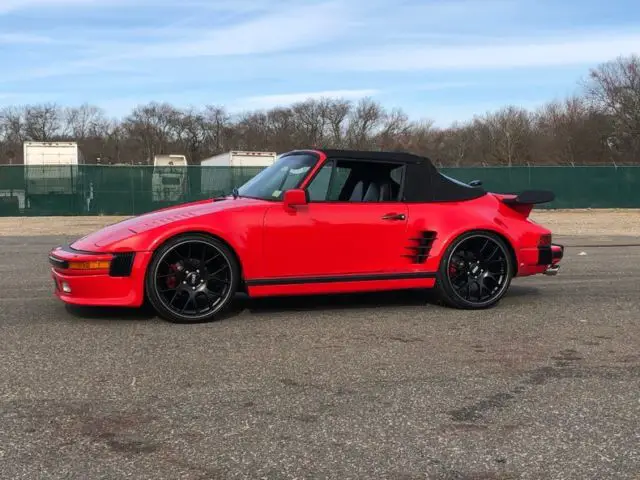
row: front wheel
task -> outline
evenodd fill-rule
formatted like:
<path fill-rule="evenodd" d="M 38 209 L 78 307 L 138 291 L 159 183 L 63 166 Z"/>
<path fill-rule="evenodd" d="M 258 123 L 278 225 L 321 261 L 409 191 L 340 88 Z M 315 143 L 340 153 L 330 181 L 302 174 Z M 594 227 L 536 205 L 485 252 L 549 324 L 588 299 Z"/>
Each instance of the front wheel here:
<path fill-rule="evenodd" d="M 240 270 L 237 260 L 228 246 L 215 238 L 199 234 L 186 234 L 172 239 L 160 247 L 155 253 L 147 271 L 146 286 L 148 300 L 160 316 L 166 320 L 176 323 L 195 323 L 212 321 L 229 305 L 236 291 L 239 280 Z"/>
<path fill-rule="evenodd" d="M 491 232 L 468 232 L 455 239 L 443 254 L 437 276 L 436 288 L 442 300 L 451 307 L 465 309 L 480 309 L 494 306 L 504 296 L 508 289 L 513 275 L 514 266 L 511 254 L 507 245 L 502 238 Z"/>

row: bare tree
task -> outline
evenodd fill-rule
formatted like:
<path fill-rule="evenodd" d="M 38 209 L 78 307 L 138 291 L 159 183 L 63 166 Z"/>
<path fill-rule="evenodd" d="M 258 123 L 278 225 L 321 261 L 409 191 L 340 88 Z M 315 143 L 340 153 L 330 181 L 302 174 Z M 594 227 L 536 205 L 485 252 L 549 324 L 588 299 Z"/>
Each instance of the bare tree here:
<path fill-rule="evenodd" d="M 226 149 L 233 135 L 231 121 L 231 117 L 224 107 L 210 105 L 205 107 L 203 115 L 205 130 L 205 149 L 207 153 L 211 155 L 220 153 Z"/>
<path fill-rule="evenodd" d="M 325 136 L 325 129 L 328 124 L 327 113 L 327 104 L 326 100 L 321 100 L 309 99 L 309 100 L 292 105 L 291 110 L 293 114 L 295 129 L 293 140 L 297 144 L 309 147 L 316 147 L 324 144 Z"/>
<path fill-rule="evenodd" d="M 378 132 L 373 138 L 373 142 L 382 150 L 396 150 L 405 149 L 409 145 L 413 127 L 407 114 L 399 108 L 395 108 L 391 112 L 385 113 L 380 123 L 380 128 Z"/>
<path fill-rule="evenodd" d="M 269 144 L 271 150 L 278 152 L 282 152 L 291 149 L 296 144 L 293 140 L 293 136 L 296 130 L 296 121 L 294 113 L 291 108 L 275 108 L 266 113 L 270 139 Z"/>
<path fill-rule="evenodd" d="M 448 129 L 443 131 L 442 139 L 439 145 L 440 155 L 444 160 L 445 165 L 454 167 L 469 166 L 473 165 L 480 160 L 477 155 L 477 137 L 475 132 L 473 126 L 462 125 L 455 123 Z"/>
<path fill-rule="evenodd" d="M 85 104 L 77 107 L 72 107 L 64 109 L 63 118 L 64 116 L 64 124 L 63 135 L 79 141 L 87 138 L 100 136 L 104 134 L 107 121 L 104 112 L 101 108 Z"/>
<path fill-rule="evenodd" d="M 533 113 L 516 106 L 508 106 L 444 128 L 437 128 L 430 119 L 413 120 L 400 108 L 387 109 L 369 97 L 355 102 L 341 98 L 310 99 L 287 106 L 232 115 L 221 105 L 207 105 L 202 108 L 179 109 L 169 104 L 154 102 L 136 107 L 122 120 L 108 119 L 102 109 L 88 104 L 63 109 L 54 104 L 5 107 L 0 110 L 0 163 L 21 162 L 22 143 L 27 140 L 71 140 L 79 142 L 89 162 L 99 159 L 103 163 L 148 163 L 157 153 L 183 153 L 194 164 L 211 155 L 234 149 L 283 151 L 307 147 L 402 150 L 428 156 L 439 166 L 501 165 L 569 165 L 637 162 L 640 157 L 640 56 L 619 57 L 590 70 L 583 95 L 550 102 Z"/>
<path fill-rule="evenodd" d="M 348 117 L 352 109 L 352 105 L 350 101 L 345 99 L 334 99 L 328 101 L 325 114 L 327 119 L 329 132 L 327 138 L 328 143 L 335 148 L 344 148 L 346 145 L 346 125 Z"/>
<path fill-rule="evenodd" d="M 511 166 L 528 163 L 530 156 L 530 147 L 532 138 L 530 113 L 525 110 L 514 106 L 508 106 L 494 113 L 486 114 L 485 116 L 476 118 L 474 122 L 485 162 L 492 164 Z"/>
<path fill-rule="evenodd" d="M 360 149 L 366 149 L 370 139 L 375 133 L 376 129 L 381 123 L 385 115 L 385 110 L 381 105 L 370 98 L 363 98 L 357 104 L 354 110 L 351 111 L 348 121 L 347 136 L 348 143 L 351 148 Z"/>
<path fill-rule="evenodd" d="M 54 104 L 45 104 L 41 105 L 30 105 L 25 108 L 24 118 L 25 124 L 24 129 L 27 138 L 34 141 L 41 141 L 43 142 L 52 141 L 61 136 L 61 129 L 62 113 L 60 107 Z"/>
<path fill-rule="evenodd" d="M 587 98 L 591 100 L 595 106 L 611 117 L 615 142 L 618 148 L 626 151 L 633 161 L 637 161 L 640 155 L 640 58 L 637 54 L 627 58 L 621 57 L 605 63 L 590 71 L 589 79 L 585 86 Z"/>
<path fill-rule="evenodd" d="M 610 126 L 609 120 L 581 97 L 571 97 L 562 102 L 557 101 L 551 102 L 534 114 L 535 139 L 533 148 L 535 164 L 556 164 L 576 166 L 590 157 L 602 158 L 606 156 L 605 146 L 601 138 L 609 136 Z"/>
<path fill-rule="evenodd" d="M 179 124 L 180 112 L 170 105 L 165 103 L 161 104 L 155 102 L 148 105 L 142 106 L 135 108 L 131 115 L 125 120 L 124 127 L 130 137 L 142 146 L 142 155 L 139 159 L 146 162 L 151 162 L 155 154 L 173 153 L 169 151 L 172 144 L 176 141 L 178 136 L 176 131 Z"/>
<path fill-rule="evenodd" d="M 22 150 L 20 147 L 26 138 L 24 109 L 16 107 L 6 107 L 0 111 L 0 164 L 4 163 L 11 164 L 22 162 Z M 19 155 L 15 152 L 20 152 Z"/>

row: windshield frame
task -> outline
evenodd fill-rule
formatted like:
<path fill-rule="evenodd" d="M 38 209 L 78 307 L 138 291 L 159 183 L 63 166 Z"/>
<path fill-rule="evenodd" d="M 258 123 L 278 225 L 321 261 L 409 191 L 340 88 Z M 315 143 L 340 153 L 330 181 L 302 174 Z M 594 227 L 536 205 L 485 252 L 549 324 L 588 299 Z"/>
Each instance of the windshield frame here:
<path fill-rule="evenodd" d="M 283 202 L 284 191 L 300 188 L 307 178 L 314 172 L 322 157 L 315 152 L 303 151 L 283 155 L 273 163 L 248 180 L 243 184 L 235 189 L 235 193 L 240 197 L 249 198 L 272 202 Z M 291 176 L 290 172 L 293 165 L 297 165 L 297 168 L 308 168 L 295 184 L 284 189 L 281 189 Z M 271 192 L 279 191 L 279 196 L 270 195 L 264 192 L 271 181 L 279 179 L 282 174 L 281 171 L 283 167 L 287 167 L 287 172 L 281 179 L 277 188 Z"/>

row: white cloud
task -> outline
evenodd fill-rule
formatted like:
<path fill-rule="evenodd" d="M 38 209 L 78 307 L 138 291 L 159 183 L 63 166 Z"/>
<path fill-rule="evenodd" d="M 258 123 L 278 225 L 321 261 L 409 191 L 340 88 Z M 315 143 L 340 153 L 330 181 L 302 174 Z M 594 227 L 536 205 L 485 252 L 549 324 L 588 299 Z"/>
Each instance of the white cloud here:
<path fill-rule="evenodd" d="M 522 14 L 526 3 L 521 0 L 440 0 L 399 2 L 395 0 L 371 0 L 362 2 L 364 22 L 367 28 L 374 27 L 380 28 L 399 25 L 403 28 L 392 28 L 381 33 L 403 34 L 410 30 L 414 33 L 429 34 L 436 32 L 456 35 L 469 28 L 479 32 L 486 32 L 488 24 L 497 24 L 501 22 L 507 22 Z"/>
<path fill-rule="evenodd" d="M 30 79 L 100 72 L 133 72 L 140 69 L 140 62 L 171 59 L 185 59 L 199 57 L 225 57 L 275 54 L 310 47 L 333 40 L 348 32 L 349 22 L 349 7 L 341 0 L 329 0 L 321 3 L 314 3 L 294 8 L 287 8 L 287 3 L 279 4 L 277 10 L 240 23 L 206 30 L 202 28 L 174 30 L 174 35 L 166 35 L 160 40 L 132 43 L 120 43 L 112 40 L 107 42 L 79 43 L 84 50 L 91 47 L 93 54 L 89 57 L 70 59 L 65 62 L 58 62 L 29 70 L 25 69 L 15 76 L 0 78 L 0 83 Z M 26 0 L 33 2 L 73 1 L 78 2 L 103 1 L 107 0 Z M 277 68 L 277 58 L 272 64 L 267 63 L 269 69 Z M 250 8 L 248 0 L 238 8 Z M 170 42 L 164 38 L 174 38 Z M 259 2 L 254 5 L 258 9 Z"/>
<path fill-rule="evenodd" d="M 32 102 L 36 103 L 42 100 L 42 98 L 50 98 L 56 96 L 46 92 L 35 91 L 27 92 L 14 92 L 0 91 L 0 101 L 21 102 L 31 103 Z"/>
<path fill-rule="evenodd" d="M 463 88 L 477 85 L 478 83 L 474 81 L 466 81 L 464 82 L 436 82 L 424 84 L 416 84 L 403 88 L 403 91 L 431 91 L 444 90 L 456 88 Z"/>
<path fill-rule="evenodd" d="M 376 89 L 355 89 L 353 90 L 333 90 L 310 92 L 305 92 L 254 96 L 243 98 L 229 106 L 229 110 L 260 109 L 269 109 L 281 106 L 286 106 L 311 99 L 332 98 L 357 99 L 365 97 L 377 95 L 380 91 Z"/>
<path fill-rule="evenodd" d="M 118 0 L 111 0 L 111 3 L 107 0 L 2 0 L 0 3 L 0 14 L 21 10 L 25 10 L 33 8 L 63 7 L 91 5 L 113 3 Z"/>
<path fill-rule="evenodd" d="M 108 55 L 94 61 L 98 63 L 138 59 L 163 59 L 196 57 L 265 54 L 299 49 L 324 42 L 347 31 L 347 23 L 344 19 L 346 12 L 344 5 L 338 1 L 330 1 L 324 3 L 293 8 L 286 8 L 246 22 L 210 31 L 200 31 L 198 36 L 177 41 L 161 42 L 149 45 L 111 45 L 113 51 Z"/>
<path fill-rule="evenodd" d="M 48 37 L 39 35 L 24 33 L 0 33 L 0 44 L 45 44 L 52 43 L 52 39 Z"/>
<path fill-rule="evenodd" d="M 558 38 L 545 41 L 539 38 L 532 39 L 528 41 L 511 39 L 508 43 L 496 40 L 492 43 L 468 45 L 446 46 L 423 44 L 415 45 L 398 45 L 374 50 L 358 51 L 311 59 L 307 63 L 307 67 L 316 66 L 323 69 L 346 71 L 414 71 L 476 69 L 497 69 L 523 67 L 548 67 L 599 63 L 620 55 L 640 52 L 640 33 L 621 33 L 617 31 L 598 35 L 577 35 L 571 38 Z"/>
<path fill-rule="evenodd" d="M 183 0 L 179 1 L 173 0 L 0 0 L 0 15 L 28 9 L 80 7 L 97 8 L 117 8 L 158 7 L 182 7 L 197 8 L 218 11 L 226 11 L 238 13 L 247 13 L 259 11 L 269 8 L 271 4 L 268 0 Z"/>

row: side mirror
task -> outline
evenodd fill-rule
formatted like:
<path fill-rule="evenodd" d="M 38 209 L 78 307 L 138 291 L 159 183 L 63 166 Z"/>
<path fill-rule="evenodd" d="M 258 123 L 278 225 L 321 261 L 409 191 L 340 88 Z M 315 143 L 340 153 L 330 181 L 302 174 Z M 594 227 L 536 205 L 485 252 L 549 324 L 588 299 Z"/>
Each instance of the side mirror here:
<path fill-rule="evenodd" d="M 283 201 L 285 209 L 289 210 L 293 209 L 297 206 L 306 205 L 308 202 L 306 191 L 301 189 L 292 189 L 284 192 Z"/>
<path fill-rule="evenodd" d="M 474 180 L 468 183 L 472 187 L 478 187 L 482 185 L 482 181 L 480 180 Z"/>

